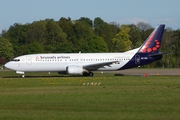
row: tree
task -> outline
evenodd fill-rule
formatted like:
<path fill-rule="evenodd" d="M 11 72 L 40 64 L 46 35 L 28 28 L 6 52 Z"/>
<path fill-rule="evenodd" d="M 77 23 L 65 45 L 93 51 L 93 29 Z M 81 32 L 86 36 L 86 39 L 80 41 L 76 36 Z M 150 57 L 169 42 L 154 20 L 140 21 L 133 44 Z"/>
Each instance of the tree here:
<path fill-rule="evenodd" d="M 43 21 L 37 21 L 39 22 L 34 22 L 30 25 L 29 26 L 27 30 L 27 42 L 28 44 L 32 43 L 36 41 L 42 44 L 43 46 L 45 43 L 45 39 L 46 27 L 46 23 Z"/>
<path fill-rule="evenodd" d="M 136 25 L 140 32 L 145 31 L 152 28 L 152 26 L 148 23 L 142 22 L 138 22 L 140 23 L 136 23 L 138 24 Z"/>
<path fill-rule="evenodd" d="M 152 31 L 153 30 L 152 26 L 148 23 L 142 22 L 138 22 L 140 23 L 136 23 L 138 24 L 136 25 L 139 30 L 141 34 L 142 39 L 143 41 L 142 42 L 147 38 Z M 151 31 L 148 31 L 149 30 Z"/>
<path fill-rule="evenodd" d="M 72 43 L 74 44 L 74 50 L 72 51 L 76 52 L 80 51 L 84 52 L 88 52 L 88 47 L 89 49 L 88 43 L 93 36 L 95 35 L 93 30 L 94 29 L 90 27 L 86 22 L 82 21 L 75 21 L 74 28 L 74 34 L 75 32 Z"/>
<path fill-rule="evenodd" d="M 76 38 L 80 38 L 87 39 L 93 35 L 94 35 L 94 32 L 92 28 L 84 21 L 75 21 L 74 27 L 75 35 L 78 37 Z"/>
<path fill-rule="evenodd" d="M 79 51 L 91 53 L 98 52 L 108 52 L 108 48 L 106 43 L 103 39 L 102 37 L 97 36 L 93 36 L 86 42 L 81 44 L 80 49 Z"/>
<path fill-rule="evenodd" d="M 13 52 L 14 56 L 16 56 L 21 55 L 18 53 L 22 53 L 22 50 L 18 48 L 21 47 L 19 46 L 26 44 L 27 36 L 26 32 L 27 30 L 27 26 L 28 28 L 29 24 L 22 25 L 18 23 L 13 24 L 15 25 L 10 26 L 9 30 L 2 35 L 2 37 L 7 38 L 12 45 L 13 45 Z"/>
<path fill-rule="evenodd" d="M 142 41 L 141 35 L 136 25 L 132 24 L 127 26 L 131 29 L 130 30 L 129 32 L 131 43 L 132 41 L 132 48 L 136 48 L 140 47 L 140 44 L 141 46 L 143 39 Z"/>
<path fill-rule="evenodd" d="M 71 20 L 71 18 L 66 19 L 66 18 L 63 17 L 59 19 L 61 20 L 58 21 L 59 26 L 62 28 L 63 32 L 65 32 L 67 35 L 67 40 L 72 42 L 73 36 L 74 36 L 73 23 Z"/>
<path fill-rule="evenodd" d="M 65 18 L 61 17 L 59 21 L 55 21 L 54 19 L 47 19 L 24 24 L 16 23 L 10 26 L 10 27 L 7 31 L 3 30 L 0 35 L 1 38 L 7 39 L 13 48 L 11 56 L 17 56 L 30 53 L 40 53 L 44 52 L 49 53 L 56 52 L 54 53 L 77 52 L 81 51 L 84 52 L 108 52 L 106 51 L 115 52 L 121 52 L 126 51 L 132 48 L 136 48 L 140 46 L 153 30 L 152 26 L 148 23 L 140 22 L 136 25 L 120 25 L 114 22 L 108 23 L 103 20 L 99 17 L 95 18 L 94 21 L 90 20 L 89 18 L 83 17 L 77 20 L 71 20 L 71 18 Z M 173 30 L 167 27 L 165 30 L 162 43 L 161 44 L 161 52 L 169 52 L 174 54 L 169 54 L 164 56 L 161 61 L 156 62 L 151 64 L 151 66 L 156 67 L 180 67 L 180 34 L 180 30 Z M 10 59 L 13 57 L 7 57 L 10 55 L 3 55 L 1 51 L 1 57 Z M 33 47 L 36 45 L 37 49 Z M 4 44 L 2 45 L 4 49 Z"/>
<path fill-rule="evenodd" d="M 0 38 L 0 47 L 1 45 L 0 50 L 0 58 L 4 58 L 9 60 L 13 58 L 14 54 L 13 56 L 13 49 L 12 45 L 9 41 L 8 39 L 4 38 Z"/>
<path fill-rule="evenodd" d="M 130 28 L 126 25 L 121 25 L 120 30 L 120 32 L 116 34 L 114 38 L 113 37 L 112 41 L 114 45 L 114 51 L 117 52 L 123 52 L 128 50 L 132 48 L 131 47 L 132 41 L 131 43 L 129 34 Z"/>
<path fill-rule="evenodd" d="M 112 40 L 113 38 L 119 31 L 118 25 L 114 24 L 109 24 L 105 22 L 100 18 L 95 18 L 94 23 L 94 27 L 95 31 L 94 29 L 95 34 L 103 38 L 106 43 L 107 43 L 109 51 L 113 51 L 113 45 Z"/>
<path fill-rule="evenodd" d="M 0 37 L 1 37 L 8 32 L 6 30 L 2 30 L 1 35 L 0 33 Z"/>
<path fill-rule="evenodd" d="M 96 36 L 95 37 L 91 37 L 93 38 L 89 40 L 91 41 L 88 42 L 89 48 L 89 52 L 108 52 L 108 47 L 106 43 L 102 37 Z"/>
<path fill-rule="evenodd" d="M 46 27 L 47 33 L 47 38 L 46 36 L 47 42 L 46 40 L 46 45 L 51 46 L 52 46 L 53 49 L 52 49 L 48 52 L 53 52 L 54 49 L 55 50 L 59 46 L 65 42 L 66 42 L 67 35 L 63 31 L 58 24 L 51 20 L 50 19 L 47 23 Z M 49 48 L 51 48 L 50 46 Z"/>
<path fill-rule="evenodd" d="M 99 33 L 99 29 L 101 25 L 105 23 L 100 17 L 98 17 L 94 19 L 94 23 L 95 33 L 98 34 L 99 34 L 98 31 Z"/>
<path fill-rule="evenodd" d="M 29 54 L 42 53 L 44 52 L 43 48 L 40 44 L 40 43 L 36 41 L 30 44 L 29 45 L 26 50 L 26 53 Z"/>
<path fill-rule="evenodd" d="M 73 44 L 71 42 L 67 41 L 65 42 L 59 46 L 58 46 L 54 52 L 57 53 L 69 53 L 73 52 Z"/>
<path fill-rule="evenodd" d="M 173 53 L 174 51 L 173 52 L 173 48 L 174 44 L 173 46 L 175 39 L 171 36 L 173 36 L 174 31 L 171 30 L 173 29 L 168 28 L 164 30 L 163 38 L 161 46 L 161 50 L 162 52 Z M 161 64 L 158 64 L 162 66 L 160 66 L 156 65 L 156 66 L 165 68 L 166 66 L 166 68 L 175 67 L 175 63 L 174 58 L 175 60 L 174 54 L 167 54 L 169 55 L 164 55 L 161 61 L 158 62 Z"/>
<path fill-rule="evenodd" d="M 175 31 L 174 32 L 174 33 L 172 37 L 174 38 L 173 44 L 172 48 L 173 46 L 173 51 L 174 55 L 176 58 L 176 67 L 180 67 L 180 51 L 179 53 L 180 49 L 180 29 L 179 29 Z"/>
<path fill-rule="evenodd" d="M 85 17 L 81 17 L 78 21 L 82 21 L 87 23 L 90 27 L 93 27 L 93 23 L 91 19 L 90 21 L 90 19 Z"/>

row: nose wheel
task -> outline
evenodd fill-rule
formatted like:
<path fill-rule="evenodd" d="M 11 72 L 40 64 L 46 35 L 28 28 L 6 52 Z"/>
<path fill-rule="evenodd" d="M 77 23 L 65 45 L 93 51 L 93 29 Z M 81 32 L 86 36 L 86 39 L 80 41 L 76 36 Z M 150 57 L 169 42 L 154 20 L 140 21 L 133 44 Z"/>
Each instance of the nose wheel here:
<path fill-rule="evenodd" d="M 17 74 L 21 74 L 23 79 L 25 76 L 25 72 L 20 71 L 16 71 Z"/>

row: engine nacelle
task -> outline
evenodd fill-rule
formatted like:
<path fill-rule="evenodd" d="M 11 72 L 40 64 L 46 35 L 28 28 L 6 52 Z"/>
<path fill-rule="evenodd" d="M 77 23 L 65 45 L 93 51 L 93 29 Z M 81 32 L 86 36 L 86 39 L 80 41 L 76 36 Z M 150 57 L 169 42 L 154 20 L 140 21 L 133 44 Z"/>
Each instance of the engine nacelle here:
<path fill-rule="evenodd" d="M 82 74 L 83 72 L 83 67 L 81 66 L 67 66 L 66 69 L 67 74 Z"/>

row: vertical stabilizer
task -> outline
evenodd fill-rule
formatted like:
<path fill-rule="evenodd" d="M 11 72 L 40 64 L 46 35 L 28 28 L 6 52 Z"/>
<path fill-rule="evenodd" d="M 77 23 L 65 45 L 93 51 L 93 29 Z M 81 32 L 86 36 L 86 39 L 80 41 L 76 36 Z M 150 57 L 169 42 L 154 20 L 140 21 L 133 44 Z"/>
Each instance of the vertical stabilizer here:
<path fill-rule="evenodd" d="M 162 24 L 158 26 L 149 36 L 142 45 L 139 50 L 138 53 L 159 53 L 160 48 L 163 34 L 165 26 L 166 25 Z"/>

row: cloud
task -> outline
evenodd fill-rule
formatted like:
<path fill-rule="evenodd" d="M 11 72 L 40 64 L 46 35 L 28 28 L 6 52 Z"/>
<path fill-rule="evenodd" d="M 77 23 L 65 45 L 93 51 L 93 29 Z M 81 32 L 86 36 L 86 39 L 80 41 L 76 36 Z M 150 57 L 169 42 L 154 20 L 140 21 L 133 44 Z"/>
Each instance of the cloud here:
<path fill-rule="evenodd" d="M 127 24 L 125 23 L 132 24 L 137 24 L 139 22 L 143 22 L 148 23 L 148 21 L 146 19 L 134 17 L 135 18 L 131 18 L 121 19 L 119 22 L 122 24 Z"/>
<path fill-rule="evenodd" d="M 172 26 L 177 25 L 176 21 L 170 18 L 165 18 L 161 19 L 153 20 L 153 23 L 159 24 L 162 23 L 167 24 L 171 26 L 172 24 Z"/>
<path fill-rule="evenodd" d="M 155 19 L 147 19 L 149 20 L 145 19 L 136 17 L 132 18 L 129 18 L 121 19 L 117 21 L 119 24 L 135 24 L 135 25 L 139 22 L 141 22 L 148 23 L 154 27 L 155 27 L 160 24 L 164 24 L 168 27 L 170 27 L 174 29 L 179 29 L 178 25 L 179 23 L 175 20 L 171 18 L 167 18 Z"/>

